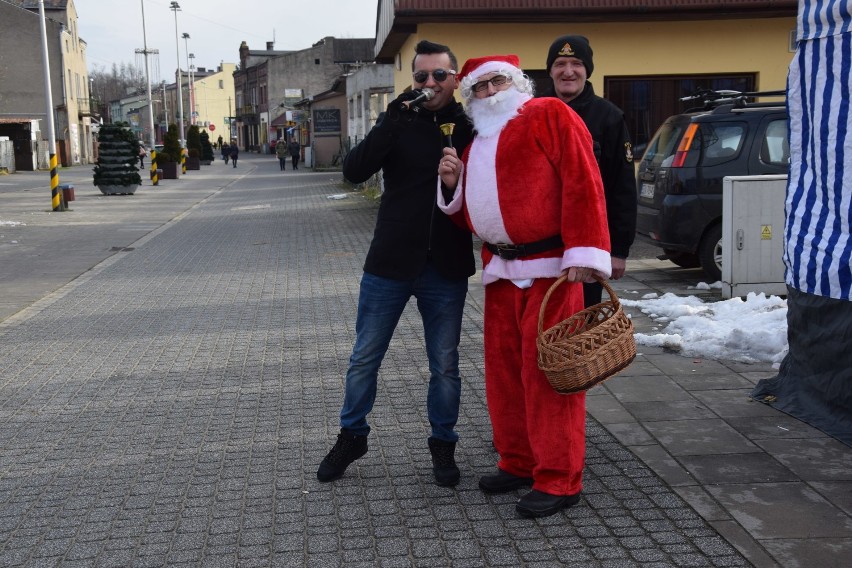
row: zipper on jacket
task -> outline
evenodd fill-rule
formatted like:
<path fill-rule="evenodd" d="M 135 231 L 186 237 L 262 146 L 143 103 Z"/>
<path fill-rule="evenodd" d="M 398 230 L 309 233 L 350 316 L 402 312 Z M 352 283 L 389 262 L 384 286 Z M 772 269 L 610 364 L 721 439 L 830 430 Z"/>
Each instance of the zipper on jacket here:
<path fill-rule="evenodd" d="M 427 260 L 431 260 L 431 249 L 433 233 L 435 211 L 437 207 L 436 198 L 433 201 L 431 210 L 430 219 L 430 223 L 428 239 L 427 252 Z M 433 113 L 433 123 L 437 129 L 438 126 L 437 123 L 437 113 Z M 438 129 L 439 137 L 439 143 L 443 141 L 440 140 L 440 129 Z"/>

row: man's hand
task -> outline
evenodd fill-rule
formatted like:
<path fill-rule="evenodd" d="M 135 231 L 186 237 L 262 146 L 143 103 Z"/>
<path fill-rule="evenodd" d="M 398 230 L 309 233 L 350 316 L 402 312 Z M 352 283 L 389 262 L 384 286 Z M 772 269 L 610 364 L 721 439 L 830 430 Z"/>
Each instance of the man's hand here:
<path fill-rule="evenodd" d="M 457 186 L 461 171 L 462 163 L 459 159 L 455 148 L 449 147 L 443 148 L 443 155 L 439 164 L 438 173 L 444 185 L 448 188 L 454 190 Z"/>
<path fill-rule="evenodd" d="M 592 268 L 584 267 L 570 267 L 562 274 L 567 274 L 567 282 L 581 282 L 591 281 L 594 271 Z"/>
<path fill-rule="evenodd" d="M 417 114 L 414 107 L 409 107 L 401 103 L 412 100 L 418 96 L 419 91 L 413 91 L 404 92 L 388 104 L 385 114 L 383 122 L 388 122 L 394 125 L 407 124 L 414 120 Z"/>
<path fill-rule="evenodd" d="M 611 280 L 617 280 L 623 277 L 626 271 L 626 259 L 622 258 L 615 257 L 611 257 Z"/>

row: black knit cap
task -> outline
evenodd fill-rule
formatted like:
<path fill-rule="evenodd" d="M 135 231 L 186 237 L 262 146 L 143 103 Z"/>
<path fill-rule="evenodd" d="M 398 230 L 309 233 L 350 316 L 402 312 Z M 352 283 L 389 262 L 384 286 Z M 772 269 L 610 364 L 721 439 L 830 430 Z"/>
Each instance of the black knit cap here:
<path fill-rule="evenodd" d="M 593 52 L 586 37 L 579 35 L 565 35 L 554 40 L 549 49 L 547 59 L 547 70 L 549 72 L 556 58 L 561 56 L 570 57 L 574 57 L 582 61 L 587 71 L 587 77 L 591 77 L 594 68 L 593 59 Z"/>

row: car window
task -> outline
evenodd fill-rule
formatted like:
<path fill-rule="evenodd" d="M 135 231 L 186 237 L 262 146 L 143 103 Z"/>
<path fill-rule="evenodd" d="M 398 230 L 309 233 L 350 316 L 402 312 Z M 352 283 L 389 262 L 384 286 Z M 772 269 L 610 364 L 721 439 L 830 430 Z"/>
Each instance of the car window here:
<path fill-rule="evenodd" d="M 760 154 L 760 160 L 765 164 L 779 166 L 786 166 L 789 164 L 790 156 L 786 119 L 780 119 L 771 121 L 765 131 L 763 137 Z"/>
<path fill-rule="evenodd" d="M 723 163 L 734 159 L 738 154 L 744 139 L 746 126 L 742 123 L 726 123 L 702 123 L 700 131 L 701 140 L 700 144 L 703 149 L 702 166 L 711 166 Z"/>
<path fill-rule="evenodd" d="M 688 123 L 679 124 L 672 122 L 666 122 L 659 128 L 654 137 L 648 145 L 642 160 L 655 166 L 668 165 L 664 163 L 668 158 L 668 163 L 670 163 L 686 126 Z"/>

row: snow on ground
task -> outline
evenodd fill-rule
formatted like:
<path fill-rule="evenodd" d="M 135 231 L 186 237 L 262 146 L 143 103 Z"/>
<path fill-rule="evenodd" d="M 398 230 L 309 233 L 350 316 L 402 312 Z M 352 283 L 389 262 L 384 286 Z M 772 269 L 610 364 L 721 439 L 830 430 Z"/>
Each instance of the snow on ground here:
<path fill-rule="evenodd" d="M 664 347 L 678 351 L 687 356 L 752 363 L 757 362 L 771 362 L 777 368 L 787 351 L 787 300 L 774 296 L 751 293 L 744 299 L 738 298 L 706 303 L 694 296 L 684 297 L 669 293 L 660 296 L 650 293 L 637 300 L 620 299 L 624 307 L 635 307 L 659 324 L 659 334 L 635 333 L 637 345 Z M 695 289 L 719 288 L 722 283 L 708 284 L 701 282 Z"/>

